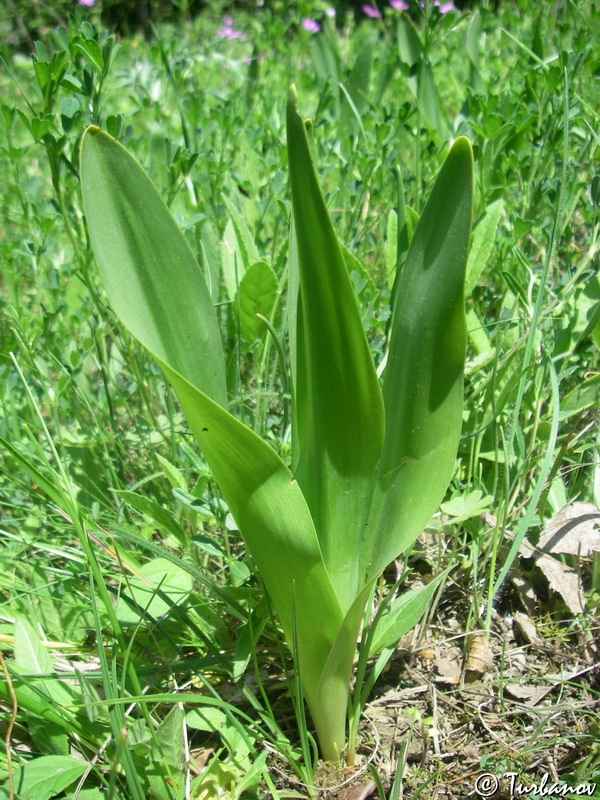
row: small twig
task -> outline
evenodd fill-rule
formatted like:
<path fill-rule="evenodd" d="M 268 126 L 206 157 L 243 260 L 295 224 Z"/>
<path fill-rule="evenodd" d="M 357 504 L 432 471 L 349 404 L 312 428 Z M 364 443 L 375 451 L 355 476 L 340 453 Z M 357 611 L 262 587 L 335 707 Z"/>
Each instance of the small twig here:
<path fill-rule="evenodd" d="M 7 727 L 5 738 L 5 746 L 7 762 L 9 796 L 9 800 L 14 800 L 14 784 L 12 768 L 11 742 L 12 736 L 12 732 L 17 715 L 18 709 L 18 705 L 16 696 L 12 682 L 1 650 L 0 651 L 0 661 L 5 678 L 12 705 L 11 713 Z"/>
<path fill-rule="evenodd" d="M 434 722 L 432 733 L 432 737 L 433 741 L 435 754 L 439 756 L 441 754 L 439 738 L 438 713 L 437 698 L 437 691 L 435 685 L 431 684 L 432 714 Z"/>

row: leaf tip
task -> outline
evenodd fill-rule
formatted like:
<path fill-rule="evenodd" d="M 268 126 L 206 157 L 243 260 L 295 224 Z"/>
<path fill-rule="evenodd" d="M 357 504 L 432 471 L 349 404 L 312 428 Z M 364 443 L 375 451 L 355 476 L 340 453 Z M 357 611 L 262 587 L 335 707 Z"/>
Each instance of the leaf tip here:
<path fill-rule="evenodd" d="M 97 135 L 102 133 L 101 129 L 96 125 L 89 125 L 84 132 L 83 139 L 90 138 Z"/>
<path fill-rule="evenodd" d="M 90 125 L 85 130 L 81 141 L 80 152 L 80 158 L 83 157 L 83 152 L 90 149 L 86 146 L 93 141 L 100 141 L 100 139 L 107 139 L 112 140 L 111 136 L 96 125 Z"/>
<path fill-rule="evenodd" d="M 451 152 L 467 157 L 471 160 L 473 160 L 473 152 L 471 142 L 469 138 L 463 135 L 459 135 L 456 139 L 452 145 Z"/>

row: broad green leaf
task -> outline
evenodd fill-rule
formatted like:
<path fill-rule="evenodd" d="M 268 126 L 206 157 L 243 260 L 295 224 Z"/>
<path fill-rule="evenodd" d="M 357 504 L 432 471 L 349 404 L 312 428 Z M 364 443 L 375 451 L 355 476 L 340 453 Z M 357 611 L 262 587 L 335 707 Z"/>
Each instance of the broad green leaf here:
<path fill-rule="evenodd" d="M 157 459 L 163 468 L 166 476 L 173 489 L 178 489 L 184 492 L 187 492 L 187 482 L 180 470 L 164 457 L 159 454 L 156 454 Z"/>
<path fill-rule="evenodd" d="M 132 606 L 121 596 L 117 603 L 117 618 L 124 623 L 137 623 L 144 612 L 154 619 L 159 618 L 170 611 L 171 605 L 168 600 L 175 605 L 185 601 L 192 589 L 192 580 L 191 575 L 165 559 L 157 558 L 143 565 L 138 572 L 142 574 L 129 577 L 128 582 L 122 586 L 121 592 L 134 600 L 136 606 Z"/>
<path fill-rule="evenodd" d="M 390 604 L 378 621 L 370 647 L 370 654 L 374 655 L 389 647 L 396 645 L 399 640 L 417 624 L 425 612 L 433 596 L 441 581 L 448 573 L 448 569 L 424 586 L 404 592 Z"/>
<path fill-rule="evenodd" d="M 363 583 L 356 556 L 364 530 L 374 470 L 381 452 L 383 439 L 383 410 L 381 393 L 346 264 L 320 189 L 312 160 L 304 121 L 297 111 L 295 97 L 292 91 L 288 99 L 287 118 L 288 155 L 300 278 L 301 326 L 302 336 L 298 336 L 296 403 L 302 409 L 303 419 L 298 431 L 299 457 L 296 475 L 311 510 L 327 569 L 344 613 L 348 611 Z"/>
<path fill-rule="evenodd" d="M 60 708 L 60 712 L 65 719 L 70 720 L 75 716 L 74 704 L 81 703 L 81 693 L 78 685 L 73 685 L 61 680 L 57 677 L 49 677 L 47 678 L 40 678 L 28 684 L 28 688 L 38 693 L 39 697 L 46 696 L 53 703 L 56 708 Z"/>
<path fill-rule="evenodd" d="M 342 93 L 342 108 L 339 120 L 339 135 L 342 140 L 346 140 L 349 132 L 360 133 L 362 128 L 361 115 L 368 105 L 369 99 L 369 91 L 373 61 L 374 49 L 374 40 L 370 37 L 365 40 L 359 52 L 347 82 L 346 89 L 347 94 Z"/>
<path fill-rule="evenodd" d="M 405 206 L 406 220 L 406 230 L 407 240 L 409 244 L 412 240 L 413 236 L 418 224 L 420 218 L 417 212 L 410 206 Z"/>
<path fill-rule="evenodd" d="M 469 297 L 487 263 L 494 241 L 501 215 L 503 211 L 503 199 L 498 199 L 487 208 L 483 217 L 477 225 L 473 233 L 472 242 L 466 269 L 465 292 L 465 298 Z"/>
<path fill-rule="evenodd" d="M 474 66 L 479 67 L 480 36 L 481 34 L 481 13 L 478 8 L 472 15 L 467 34 L 466 47 L 467 55 Z"/>
<path fill-rule="evenodd" d="M 169 512 L 158 503 L 150 498 L 140 494 L 126 490 L 115 490 L 115 493 L 136 510 L 151 519 L 159 530 L 164 534 L 171 534 L 181 543 L 185 543 L 188 537 L 183 530 L 171 516 Z"/>
<path fill-rule="evenodd" d="M 367 107 L 369 100 L 369 91 L 373 62 L 375 41 L 372 37 L 368 37 L 363 43 L 349 77 L 347 86 L 348 92 L 352 99 L 357 110 L 361 113 Z"/>
<path fill-rule="evenodd" d="M 177 704 L 170 711 L 158 727 L 156 731 L 157 744 L 153 744 L 153 749 L 155 756 L 155 760 L 165 762 L 170 766 L 176 769 L 180 769 L 183 765 L 184 751 L 184 744 L 183 740 L 185 712 L 181 704 Z"/>
<path fill-rule="evenodd" d="M 74 732 L 85 737 L 102 735 L 102 728 L 87 721 L 82 723 L 73 712 L 72 706 L 82 700 L 76 696 L 76 691 L 70 691 L 56 679 L 47 679 L 43 681 L 36 681 L 30 684 L 23 682 L 27 679 L 19 678 L 18 682 L 13 678 L 13 688 L 17 698 L 17 702 L 20 709 L 57 726 L 68 733 Z M 61 700 L 54 697 L 49 700 L 48 684 L 52 684 L 53 688 L 60 690 L 64 701 L 70 708 L 60 708 Z M 12 696 L 5 682 L 0 680 L 0 697 L 9 702 Z"/>
<path fill-rule="evenodd" d="M 252 264 L 258 262 L 260 257 L 253 238 L 244 219 L 233 202 L 232 202 L 223 194 L 223 200 L 229 213 L 243 260 L 244 269 L 248 270 Z"/>
<path fill-rule="evenodd" d="M 561 405 L 560 414 L 562 421 L 587 409 L 597 408 L 600 391 L 600 375 L 594 375 L 583 382 L 566 395 Z"/>
<path fill-rule="evenodd" d="M 168 774 L 164 764 L 154 758 L 146 767 L 144 771 L 144 779 L 147 786 L 147 796 L 153 800 L 172 800 L 184 797 L 186 779 L 183 771 L 169 769 Z"/>
<path fill-rule="evenodd" d="M 51 755 L 32 759 L 25 764 L 16 768 L 14 772 L 14 782 L 15 792 L 20 800 L 48 800 L 63 791 L 73 783 L 84 773 L 88 766 L 86 762 L 66 756 L 56 755 Z"/>
<path fill-rule="evenodd" d="M 221 240 L 220 251 L 220 257 L 223 276 L 227 297 L 232 301 L 236 296 L 239 285 L 243 277 L 245 270 L 245 264 L 238 238 L 231 218 L 227 223 Z"/>
<path fill-rule="evenodd" d="M 374 577 L 415 540 L 442 500 L 452 474 L 461 430 L 463 402 L 463 378 L 466 343 L 466 332 L 463 290 L 470 231 L 473 171 L 471 145 L 465 137 L 456 140 L 439 174 L 413 237 L 403 272 L 395 287 L 388 361 L 384 374 L 383 391 L 386 416 L 385 444 L 369 519 L 369 536 L 364 538 L 361 556 L 361 572 Z"/>
<path fill-rule="evenodd" d="M 359 259 L 344 245 L 340 243 L 342 254 L 349 274 L 355 272 L 368 284 L 370 291 L 376 291 L 375 284 L 371 275 Z"/>
<path fill-rule="evenodd" d="M 333 87 L 337 87 L 341 79 L 341 58 L 338 50 L 336 38 L 326 26 L 321 33 L 311 38 L 311 58 L 316 77 L 321 84 L 325 84 L 329 83 Z"/>
<path fill-rule="evenodd" d="M 33 482 L 45 492 L 48 496 L 58 507 L 68 511 L 70 507 L 66 497 L 66 491 L 61 487 L 56 485 L 44 475 L 42 471 L 38 469 L 26 455 L 14 446 L 7 440 L 0 436 L 0 444 L 4 450 L 8 452 L 19 464 L 29 476 Z"/>
<path fill-rule="evenodd" d="M 394 171 L 397 182 L 397 212 L 391 211 L 388 220 L 387 231 L 388 251 L 391 255 L 386 260 L 388 284 L 392 289 L 400 274 L 400 268 L 404 263 L 412 235 L 416 226 L 410 227 L 410 219 L 405 201 L 404 189 L 401 170 L 397 167 Z M 390 241 L 395 232 L 395 245 Z"/>
<path fill-rule="evenodd" d="M 466 49 L 470 64 L 470 82 L 474 91 L 481 94 L 485 94 L 486 88 L 479 69 L 479 61 L 481 30 L 481 13 L 478 8 L 472 16 L 467 34 L 466 45 Z"/>
<path fill-rule="evenodd" d="M 77 800 L 105 800 L 106 794 L 96 787 L 88 789 L 82 790 L 78 795 Z"/>
<path fill-rule="evenodd" d="M 98 72 L 102 72 L 104 68 L 104 61 L 100 47 L 98 43 L 93 39 L 90 38 L 86 39 L 80 39 L 74 43 L 74 48 L 84 55 Z"/>
<path fill-rule="evenodd" d="M 423 47 L 413 24 L 412 21 L 404 15 L 398 19 L 397 31 L 398 51 L 401 62 L 411 67 L 415 66 L 421 61 L 424 56 Z"/>
<path fill-rule="evenodd" d="M 256 652 L 257 642 L 268 619 L 268 613 L 267 604 L 263 602 L 253 611 L 249 620 L 240 630 L 233 657 L 232 672 L 233 680 L 236 682 L 241 679 L 248 666 L 253 653 Z"/>
<path fill-rule="evenodd" d="M 593 342 L 597 349 L 600 350 L 600 317 L 591 330 L 590 335 Z"/>
<path fill-rule="evenodd" d="M 39 752 L 47 754 L 64 755 L 68 755 L 70 751 L 70 747 L 69 738 L 63 727 L 57 725 L 30 715 L 27 721 L 28 734 L 30 735 Z"/>
<path fill-rule="evenodd" d="M 297 482 L 276 453 L 261 438 L 163 363 L 159 362 L 173 386 L 190 425 L 252 556 L 281 620 L 288 642 L 292 641 L 292 610 L 295 604 L 302 612 L 297 619 L 300 653 L 308 694 L 317 686 L 322 667 L 342 621 L 342 614 L 324 563 L 310 512 Z M 315 630 L 320 630 L 320 637 L 314 637 Z"/>
<path fill-rule="evenodd" d="M 396 211 L 392 209 L 388 215 L 386 227 L 386 246 L 385 253 L 386 273 L 391 279 L 390 285 L 393 285 L 393 280 L 397 266 L 399 249 L 398 246 L 398 215 Z"/>
<path fill-rule="evenodd" d="M 110 300 L 123 323 L 153 355 L 171 383 L 213 475 L 245 540 L 281 620 L 288 642 L 292 642 L 292 610 L 294 605 L 303 611 L 298 618 L 298 639 L 307 695 L 316 692 L 322 668 L 343 619 L 342 613 L 325 567 L 311 514 L 297 482 L 279 457 L 260 437 L 225 410 L 205 392 L 205 383 L 212 387 L 211 377 L 198 365 L 194 372 L 195 384 L 178 370 L 181 352 L 178 340 L 170 332 L 180 324 L 175 313 L 159 320 L 166 327 L 159 338 L 155 326 L 145 322 L 153 318 L 156 295 L 145 290 L 161 281 L 167 296 L 171 288 L 178 297 L 181 270 L 187 275 L 188 264 L 166 252 L 160 259 L 138 249 L 135 253 L 137 259 L 123 265 L 123 259 L 112 260 L 113 255 L 129 248 L 131 235 L 127 220 L 131 211 L 121 200 L 121 181 L 127 180 L 141 191 L 134 205 L 142 207 L 149 182 L 140 166 L 107 136 L 93 128 L 84 136 L 81 169 L 85 207 L 95 221 L 90 227 L 91 241 Z M 182 247 L 176 240 L 180 232 L 165 223 L 165 215 L 174 224 L 162 201 L 150 205 L 154 225 L 169 230 L 171 250 L 177 255 Z M 115 240 L 106 248 L 106 232 L 99 218 L 99 208 L 110 221 Z M 97 194 L 108 163 L 111 183 L 110 191 Z M 203 313 L 214 315 L 212 305 L 200 297 Z M 102 149 L 102 158 L 90 157 L 86 150 Z M 172 310 L 172 297 L 164 297 L 160 304 Z M 127 169 L 116 170 L 113 161 L 126 163 Z M 194 363 L 202 362 L 202 351 L 193 354 Z M 192 323 L 198 322 L 195 316 L 190 322 L 190 336 L 195 339 Z M 129 298 L 127 304 L 117 301 L 123 293 Z M 134 190 L 129 188 L 129 194 L 135 202 Z"/>
<path fill-rule="evenodd" d="M 338 760 L 344 748 L 345 740 L 345 728 L 349 688 L 356 649 L 358 635 L 366 603 L 372 588 L 372 581 L 362 589 L 353 602 L 340 627 L 322 670 L 316 699 L 312 696 L 307 697 L 310 710 L 316 727 L 320 745 L 325 759 L 333 761 Z"/>
<path fill-rule="evenodd" d="M 576 291 L 574 300 L 575 312 L 575 320 L 571 328 L 575 348 L 579 346 L 592 332 L 600 322 L 600 278 L 598 273 L 589 279 L 580 290 Z"/>
<path fill-rule="evenodd" d="M 400 61 L 410 67 L 410 73 L 406 80 L 409 88 L 418 102 L 421 109 L 431 128 L 443 137 L 445 128 L 436 89 L 432 70 L 419 36 L 411 19 L 403 15 L 398 21 L 398 49 Z"/>
<path fill-rule="evenodd" d="M 83 138 L 81 156 L 82 190 L 87 221 L 102 279 L 114 311 L 121 320 L 127 319 L 131 333 L 158 356 L 168 361 L 172 367 L 222 405 L 226 405 L 225 373 L 221 340 L 215 313 L 202 271 L 158 192 L 140 165 L 120 144 L 96 127 L 89 127 Z M 131 307 L 139 303 L 138 297 L 144 297 L 145 314 L 130 314 Z"/>
<path fill-rule="evenodd" d="M 43 705 L 46 697 L 55 708 L 65 707 L 60 712 L 65 719 L 71 719 L 75 712 L 69 707 L 80 699 L 77 687 L 61 682 L 54 674 L 54 669 L 50 655 L 44 646 L 40 635 L 33 625 L 26 618 L 18 616 L 15 622 L 14 637 L 14 645 L 15 667 L 18 672 L 23 675 L 23 680 L 27 683 L 26 691 L 36 695 L 39 702 Z M 30 680 L 31 676 L 45 676 L 35 680 Z"/>
<path fill-rule="evenodd" d="M 300 443 L 306 440 L 308 424 L 308 408 L 307 403 L 301 400 L 307 397 L 305 359 L 305 347 L 303 329 L 303 318 L 300 291 L 300 277 L 296 231 L 292 214 L 289 242 L 288 287 L 287 296 L 287 312 L 288 334 L 293 400 L 292 407 L 292 472 L 296 476 L 300 454 Z M 303 363 L 302 369 L 298 370 L 298 361 Z"/>
<path fill-rule="evenodd" d="M 54 672 L 50 655 L 43 645 L 39 634 L 28 620 L 19 616 L 15 620 L 14 639 L 14 652 L 15 664 L 23 673 L 31 675 L 47 675 Z"/>
<path fill-rule="evenodd" d="M 446 127 L 440 107 L 440 104 L 431 66 L 429 61 L 424 61 L 419 65 L 418 82 L 418 101 L 422 109 L 424 115 L 432 129 L 437 132 L 442 139 L 446 131 Z"/>
<path fill-rule="evenodd" d="M 239 302 L 240 327 L 242 335 L 250 344 L 258 338 L 262 338 L 266 332 L 266 328 L 263 322 L 256 314 L 260 314 L 265 317 L 269 317 L 276 299 L 278 283 L 275 274 L 269 265 L 261 260 L 249 266 L 240 283 L 238 292 Z"/>
<path fill-rule="evenodd" d="M 212 226 L 208 220 L 204 220 L 201 225 L 201 252 L 202 256 L 201 263 L 207 284 L 213 303 L 217 303 L 219 299 L 221 268 L 219 250 L 219 242 Z"/>
<path fill-rule="evenodd" d="M 488 494 L 484 496 L 482 490 L 474 490 L 464 495 L 459 495 L 444 503 L 440 506 L 442 512 L 453 517 L 450 521 L 453 524 L 478 516 L 484 512 L 493 502 L 494 498 Z"/>
<path fill-rule="evenodd" d="M 466 322 L 469 337 L 478 355 L 482 355 L 489 352 L 493 349 L 486 331 L 476 312 L 472 306 L 468 306 L 466 310 Z"/>
<path fill-rule="evenodd" d="M 215 707 L 205 707 L 198 709 L 193 709 L 186 714 L 186 722 L 189 727 L 200 730 L 213 731 L 218 734 L 228 749 L 231 757 L 235 760 L 238 766 L 244 765 L 249 766 L 248 755 L 250 751 L 248 735 L 238 725 L 234 725 L 224 711 Z"/>
<path fill-rule="evenodd" d="M 212 731 L 216 732 L 227 724 L 227 714 L 222 710 L 214 706 L 206 706 L 188 711 L 185 716 L 185 720 L 188 727 L 198 730 L 211 732 Z"/>

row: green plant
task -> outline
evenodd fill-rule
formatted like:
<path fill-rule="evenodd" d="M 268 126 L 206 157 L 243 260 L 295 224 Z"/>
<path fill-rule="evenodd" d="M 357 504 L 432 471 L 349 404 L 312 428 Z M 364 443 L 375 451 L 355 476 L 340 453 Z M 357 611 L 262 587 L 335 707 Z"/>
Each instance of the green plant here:
<path fill-rule="evenodd" d="M 305 123 L 298 113 L 294 92 L 290 93 L 287 116 L 288 153 L 295 228 L 289 291 L 292 374 L 294 386 L 292 471 L 271 447 L 227 410 L 224 361 L 216 313 L 197 262 L 147 175 L 123 147 L 96 127 L 88 128 L 82 143 L 81 170 L 84 205 L 94 251 L 114 312 L 162 366 L 245 540 L 279 616 L 298 669 L 324 757 L 334 761 L 344 750 L 349 685 L 360 624 L 372 586 L 386 565 L 412 544 L 441 501 L 451 476 L 461 428 L 466 331 L 462 296 L 471 220 L 472 155 L 468 139 L 458 138 L 449 153 L 414 235 L 403 272 L 395 284 L 387 360 L 381 388 L 363 329 L 348 269 L 351 257 L 338 242 L 317 181 Z"/>

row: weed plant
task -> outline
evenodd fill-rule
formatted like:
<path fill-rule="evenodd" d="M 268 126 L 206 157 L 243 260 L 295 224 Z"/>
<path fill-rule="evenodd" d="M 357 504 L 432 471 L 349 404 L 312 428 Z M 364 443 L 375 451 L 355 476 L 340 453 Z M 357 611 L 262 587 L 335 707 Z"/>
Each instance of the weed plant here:
<path fill-rule="evenodd" d="M 448 494 L 430 525 L 439 547 L 418 562 L 433 579 L 431 617 L 440 597 L 460 598 L 464 632 L 490 629 L 523 541 L 535 541 L 545 521 L 574 499 L 600 504 L 598 402 L 600 329 L 598 129 L 600 43 L 594 26 L 595 3 L 556 2 L 547 10 L 526 2 L 465 13 L 413 9 L 412 18 L 394 8 L 337 31 L 323 6 L 276 5 L 225 20 L 213 9 L 184 27 L 158 27 L 151 38 L 116 39 L 99 27 L 96 10 L 76 7 L 67 27 L 49 31 L 31 58 L 9 53 L 1 72 L 0 154 L 2 287 L 0 329 L 2 481 L 0 600 L 1 704 L 7 745 L 0 755 L 0 798 L 150 798 L 282 796 L 290 785 L 313 786 L 318 755 L 311 719 L 303 714 L 302 691 L 273 609 L 218 486 L 160 369 L 117 320 L 98 278 L 83 212 L 79 170 L 80 143 L 86 126 L 97 125 L 119 140 L 147 170 L 204 270 L 224 344 L 227 386 L 237 417 L 259 434 L 286 464 L 292 459 L 289 352 L 283 347 L 290 311 L 287 267 L 294 250 L 285 133 L 285 98 L 292 81 L 313 121 L 315 161 L 332 222 L 341 242 L 356 256 L 348 269 L 376 370 L 384 374 L 393 286 L 434 180 L 455 137 L 469 136 L 475 156 L 474 222 L 465 293 L 468 337 L 462 434 Z M 414 584 L 416 557 L 408 552 L 374 586 L 361 640 L 351 712 L 351 731 L 394 646 L 369 658 L 370 623 Z M 237 290 L 240 266 L 248 256 L 264 265 L 251 313 L 243 315 Z M 580 565 L 589 614 L 598 608 L 598 555 Z M 591 780 L 598 767 L 591 746 L 578 779 Z M 558 605 L 557 624 L 574 615 Z M 583 613 L 570 625 L 591 625 Z"/>

